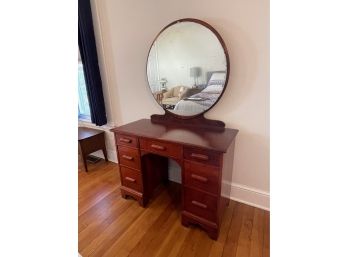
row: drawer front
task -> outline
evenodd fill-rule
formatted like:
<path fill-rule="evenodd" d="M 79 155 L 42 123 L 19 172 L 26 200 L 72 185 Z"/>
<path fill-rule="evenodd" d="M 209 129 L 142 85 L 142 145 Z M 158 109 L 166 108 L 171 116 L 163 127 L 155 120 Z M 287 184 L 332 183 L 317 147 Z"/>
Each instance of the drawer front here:
<path fill-rule="evenodd" d="M 116 144 L 119 145 L 123 145 L 133 147 L 138 147 L 138 139 L 137 137 L 123 134 L 116 134 Z"/>
<path fill-rule="evenodd" d="M 207 150 L 197 148 L 185 147 L 184 150 L 184 158 L 187 160 L 192 160 L 198 162 L 216 166 L 220 166 L 222 159 L 222 153 L 219 153 Z"/>
<path fill-rule="evenodd" d="M 195 162 L 185 161 L 184 164 L 184 182 L 186 186 L 194 187 L 213 194 L 218 194 L 219 182 L 219 168 Z"/>
<path fill-rule="evenodd" d="M 195 215 L 205 219 L 213 222 L 217 222 L 217 197 L 192 189 L 185 187 L 184 188 L 184 194 L 185 192 L 184 201 L 184 210 L 185 210 Z"/>
<path fill-rule="evenodd" d="M 119 159 L 120 164 L 123 165 L 140 170 L 141 165 L 140 164 L 140 156 L 138 150 L 138 149 L 126 147 L 124 146 L 118 146 Z"/>
<path fill-rule="evenodd" d="M 172 143 L 163 142 L 155 140 L 147 139 L 140 139 L 140 148 L 150 152 L 157 153 L 161 155 L 168 156 L 176 158 L 182 158 L 182 154 L 183 150 L 182 151 L 182 146 Z"/>
<path fill-rule="evenodd" d="M 133 170 L 129 168 L 122 166 L 120 166 L 121 177 L 122 185 L 137 191 L 139 192 L 143 192 L 143 183 L 142 176 L 140 172 L 140 171 Z"/>

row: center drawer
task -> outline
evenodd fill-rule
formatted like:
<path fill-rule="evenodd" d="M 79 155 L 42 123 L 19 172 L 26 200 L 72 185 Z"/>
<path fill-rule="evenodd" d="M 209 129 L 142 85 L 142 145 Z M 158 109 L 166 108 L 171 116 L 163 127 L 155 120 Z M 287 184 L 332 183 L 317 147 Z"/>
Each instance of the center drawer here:
<path fill-rule="evenodd" d="M 120 164 L 123 165 L 140 170 L 141 165 L 140 162 L 140 157 L 138 149 L 134 148 L 131 148 L 119 145 L 118 147 L 119 159 Z"/>
<path fill-rule="evenodd" d="M 139 140 L 140 142 L 140 148 L 147 151 L 160 154 L 161 155 L 167 156 L 175 158 L 182 158 L 183 152 L 183 147 L 174 143 L 162 142 L 162 141 L 147 139 L 143 139 L 143 138 Z"/>

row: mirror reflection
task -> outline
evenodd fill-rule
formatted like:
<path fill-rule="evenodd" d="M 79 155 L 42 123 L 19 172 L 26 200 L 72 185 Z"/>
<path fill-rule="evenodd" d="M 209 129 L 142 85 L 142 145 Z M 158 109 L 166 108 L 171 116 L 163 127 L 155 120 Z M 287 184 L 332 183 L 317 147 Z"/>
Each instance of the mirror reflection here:
<path fill-rule="evenodd" d="M 189 21 L 183 21 L 174 24 L 168 27 L 157 37 L 152 46 L 149 53 L 147 65 L 147 73 L 149 85 L 155 100 L 165 109 L 177 115 L 184 116 L 192 116 L 197 115 L 206 111 L 218 100 L 224 89 L 226 80 L 227 64 L 227 58 L 220 42 L 216 35 L 207 27 L 198 23 Z"/>

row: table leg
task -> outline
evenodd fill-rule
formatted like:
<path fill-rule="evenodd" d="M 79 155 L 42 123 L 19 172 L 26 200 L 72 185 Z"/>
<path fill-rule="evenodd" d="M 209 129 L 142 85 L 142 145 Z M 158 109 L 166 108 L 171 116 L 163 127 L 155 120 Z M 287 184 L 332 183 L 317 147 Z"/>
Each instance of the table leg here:
<path fill-rule="evenodd" d="M 89 155 L 82 154 L 83 164 L 84 162 L 85 171 L 88 172 L 87 163 L 87 156 Z"/>
<path fill-rule="evenodd" d="M 102 150 L 103 152 L 104 157 L 106 162 L 108 162 L 107 153 L 105 146 Z"/>

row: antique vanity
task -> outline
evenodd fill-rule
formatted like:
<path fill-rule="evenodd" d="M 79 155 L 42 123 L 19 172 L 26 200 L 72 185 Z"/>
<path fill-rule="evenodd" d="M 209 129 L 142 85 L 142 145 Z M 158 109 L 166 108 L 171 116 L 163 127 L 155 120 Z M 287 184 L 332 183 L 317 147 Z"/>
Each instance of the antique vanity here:
<path fill-rule="evenodd" d="M 226 128 L 222 121 L 205 119 L 203 115 L 216 104 L 221 97 L 227 85 L 229 73 L 229 60 L 225 45 L 221 37 L 214 28 L 202 21 L 194 19 L 181 19 L 170 24 L 161 31 L 155 39 L 150 49 L 147 62 L 147 72 L 150 89 L 155 99 L 164 109 L 165 115 L 152 115 L 150 119 L 143 119 L 112 129 L 115 135 L 116 144 L 121 176 L 121 192 L 124 199 L 128 196 L 136 199 L 141 206 L 145 207 L 160 182 L 167 179 L 168 173 L 168 157 L 177 162 L 181 168 L 182 188 L 182 223 L 185 227 L 191 224 L 199 224 L 212 238 L 217 240 L 224 209 L 228 204 L 229 200 L 235 140 L 238 130 Z"/>

